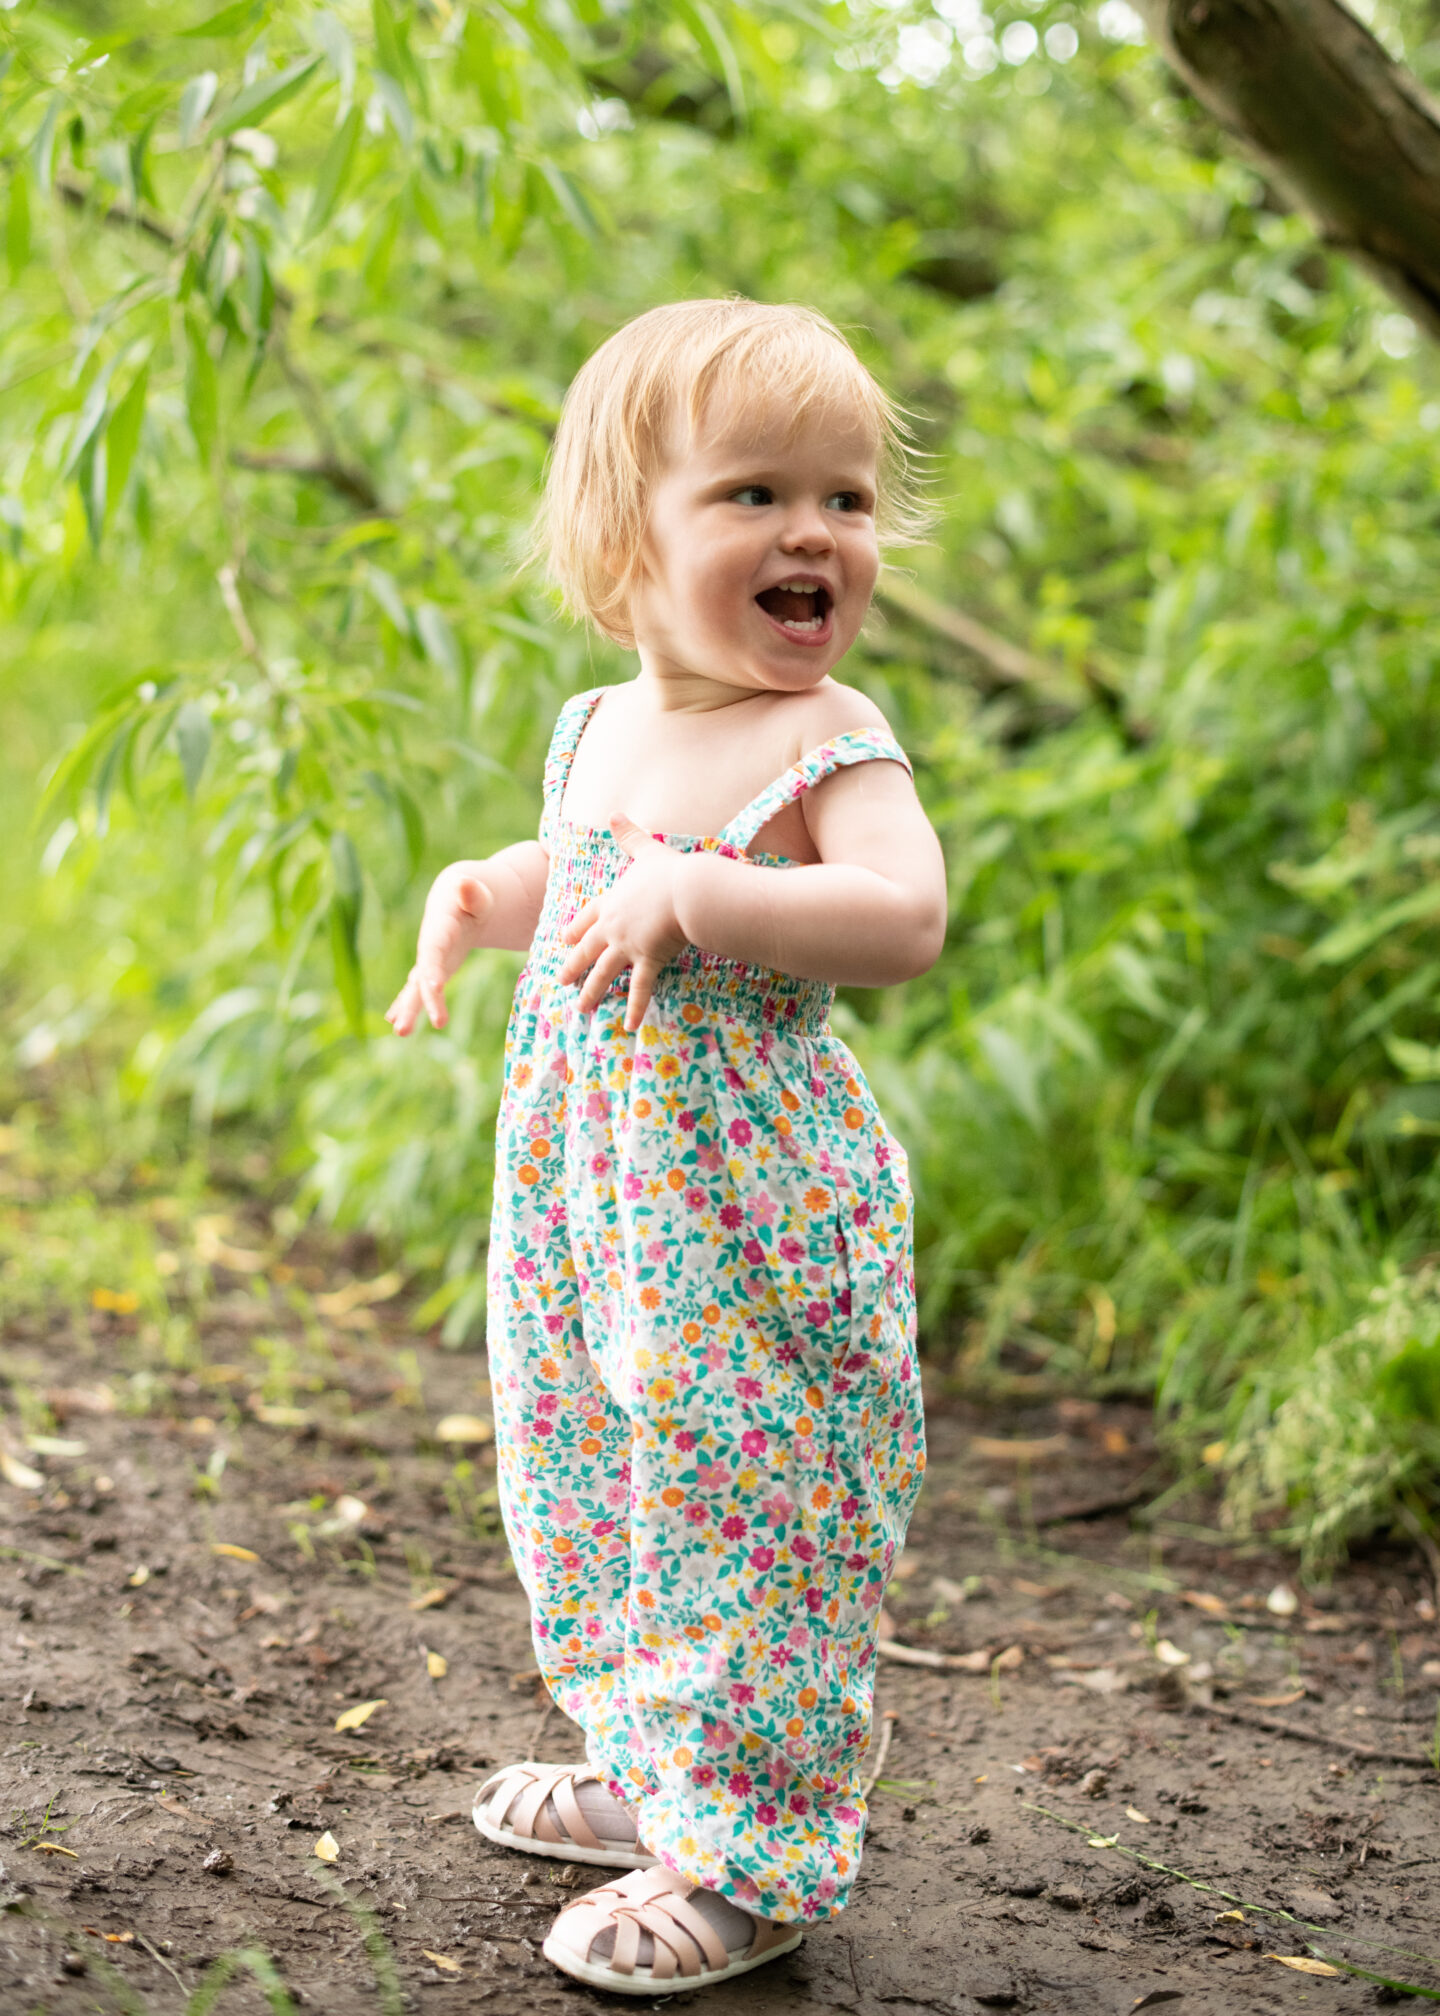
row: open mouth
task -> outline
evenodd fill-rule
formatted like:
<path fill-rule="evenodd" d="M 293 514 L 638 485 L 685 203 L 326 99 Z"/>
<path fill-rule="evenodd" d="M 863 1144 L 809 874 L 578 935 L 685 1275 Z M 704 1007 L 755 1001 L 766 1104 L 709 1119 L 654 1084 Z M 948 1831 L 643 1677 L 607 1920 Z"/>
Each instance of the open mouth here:
<path fill-rule="evenodd" d="M 765 590 L 755 598 L 760 608 L 784 630 L 799 638 L 815 638 L 826 629 L 832 604 L 830 592 L 822 583 L 802 578 L 796 578 Z"/>

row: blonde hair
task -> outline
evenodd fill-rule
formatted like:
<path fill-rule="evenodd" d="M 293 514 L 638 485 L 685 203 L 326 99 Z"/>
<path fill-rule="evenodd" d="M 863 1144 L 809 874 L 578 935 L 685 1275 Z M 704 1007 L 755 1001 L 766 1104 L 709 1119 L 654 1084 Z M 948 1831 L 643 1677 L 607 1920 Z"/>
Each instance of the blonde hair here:
<path fill-rule="evenodd" d="M 533 533 L 532 556 L 545 559 L 569 610 L 626 648 L 635 642 L 627 615 L 648 517 L 651 487 L 676 420 L 684 417 L 693 437 L 715 398 L 747 382 L 782 400 L 795 426 L 808 409 L 839 399 L 852 406 L 875 432 L 878 481 L 877 525 L 883 545 L 921 537 L 927 520 L 914 474 L 914 454 L 904 413 L 874 379 L 836 326 L 814 309 L 732 298 L 681 302 L 651 309 L 622 327 L 592 354 L 569 387 L 550 456 L 542 504 Z"/>

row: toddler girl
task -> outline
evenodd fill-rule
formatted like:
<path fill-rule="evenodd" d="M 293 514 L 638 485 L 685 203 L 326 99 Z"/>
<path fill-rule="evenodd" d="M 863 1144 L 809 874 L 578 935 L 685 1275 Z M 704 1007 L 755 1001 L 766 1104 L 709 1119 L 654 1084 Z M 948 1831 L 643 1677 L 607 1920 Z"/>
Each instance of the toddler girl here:
<path fill-rule="evenodd" d="M 444 984 L 474 946 L 528 949 L 508 1029 L 488 1270 L 488 1335 L 502 1508 L 550 1694 L 584 1732 L 589 1765 L 513 1764 L 480 1789 L 474 1817 L 486 1837 L 531 1852 L 630 1870 L 562 1911 L 543 1952 L 576 1979 L 630 1994 L 668 1994 L 743 1972 L 798 1945 L 803 1923 L 841 1910 L 859 1865 L 879 1608 L 924 1468 L 906 1159 L 828 1015 L 836 983 L 879 986 L 921 974 L 939 956 L 947 912 L 942 857 L 901 750 L 872 702 L 829 676 L 856 638 L 877 578 L 881 536 L 914 528 L 895 410 L 835 328 L 814 312 L 737 300 L 685 302 L 646 313 L 601 346 L 566 398 L 548 478 L 542 542 L 571 606 L 640 657 L 631 682 L 581 693 L 562 706 L 547 757 L 540 838 L 444 870 L 430 891 L 413 971 L 388 1016 L 397 1034 L 446 1019 Z"/>

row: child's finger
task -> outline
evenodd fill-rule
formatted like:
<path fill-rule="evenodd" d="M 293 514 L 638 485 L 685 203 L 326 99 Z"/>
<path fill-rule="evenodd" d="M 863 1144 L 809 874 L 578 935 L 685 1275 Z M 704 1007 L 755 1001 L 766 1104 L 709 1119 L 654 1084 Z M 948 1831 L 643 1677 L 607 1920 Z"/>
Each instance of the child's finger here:
<path fill-rule="evenodd" d="M 385 1020 L 391 1024 L 393 1033 L 402 1036 L 408 1035 L 413 1029 L 421 1000 L 413 969 L 385 1016 Z"/>
<path fill-rule="evenodd" d="M 604 933 L 597 924 L 575 945 L 562 964 L 558 976 L 563 985 L 578 982 L 607 948 L 607 941 Z"/>
<path fill-rule="evenodd" d="M 654 987 L 660 968 L 659 962 L 643 955 L 634 961 L 627 999 L 627 1006 L 624 1026 L 627 1033 L 636 1033 L 641 1026 L 653 996 Z"/>
<path fill-rule="evenodd" d="M 434 1028 L 443 1029 L 448 1021 L 448 1013 L 445 1002 L 443 980 L 434 975 L 419 975 L 417 979 L 418 988 L 427 1014 Z"/>
<path fill-rule="evenodd" d="M 598 911 L 598 899 L 592 899 L 574 917 L 561 933 L 563 942 L 574 944 L 594 925 Z"/>
<path fill-rule="evenodd" d="M 591 1013 L 597 1007 L 612 981 L 622 973 L 630 962 L 624 952 L 612 947 L 603 952 L 592 969 L 583 987 L 577 1003 L 580 1013 Z"/>

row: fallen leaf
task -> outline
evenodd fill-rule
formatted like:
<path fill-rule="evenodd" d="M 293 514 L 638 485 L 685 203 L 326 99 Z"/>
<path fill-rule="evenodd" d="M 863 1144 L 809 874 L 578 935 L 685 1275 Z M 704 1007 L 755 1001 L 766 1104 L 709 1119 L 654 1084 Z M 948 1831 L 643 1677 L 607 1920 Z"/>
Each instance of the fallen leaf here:
<path fill-rule="evenodd" d="M 47 1840 L 41 1840 L 31 1844 L 34 1851 L 78 1859 L 77 1852 L 58 1843 Z"/>
<path fill-rule="evenodd" d="M 443 1655 L 435 1651 L 427 1651 L 426 1655 L 427 1673 L 432 1680 L 439 1680 L 445 1678 L 448 1671 L 448 1663 Z"/>
<path fill-rule="evenodd" d="M 1237 1909 L 1221 1913 L 1216 1915 L 1214 1922 L 1219 1923 L 1232 1922 L 1245 1923 L 1243 1911 Z"/>
<path fill-rule="evenodd" d="M 1305 1698 L 1306 1689 L 1302 1686 L 1293 1691 L 1283 1694 L 1254 1697 L 1243 1697 L 1243 1705 L 1265 1708 L 1274 1708 L 1292 1705 Z"/>
<path fill-rule="evenodd" d="M 1190 1664 L 1190 1655 L 1177 1647 L 1169 1639 L 1162 1639 L 1157 1642 L 1155 1649 L 1155 1656 L 1162 1665 L 1173 1668 L 1181 1667 Z"/>
<path fill-rule="evenodd" d="M 100 1311 L 126 1315 L 135 1313 L 140 1308 L 140 1297 L 132 1291 L 114 1291 L 103 1288 L 95 1288 L 91 1295 L 91 1306 Z"/>
<path fill-rule="evenodd" d="M 8 1483 L 21 1490 L 34 1491 L 43 1489 L 46 1480 L 43 1475 L 7 1451 L 0 1448 L 0 1472 Z"/>
<path fill-rule="evenodd" d="M 1118 1837 L 1103 1837 L 1096 1835 L 1087 1838 L 1087 1846 L 1097 1849 L 1109 1849 L 1118 1845 Z"/>
<path fill-rule="evenodd" d="M 1150 1817 L 1131 1805 L 1125 1808 L 1126 1817 L 1134 1823 L 1148 1826 L 1152 1823 Z"/>
<path fill-rule="evenodd" d="M 342 1712 L 335 1722 L 334 1729 L 338 1732 L 347 1732 L 357 1730 L 363 1726 L 378 1709 L 388 1705 L 388 1700 L 381 1698 L 360 1703 Z"/>
<path fill-rule="evenodd" d="M 409 1608 L 415 1611 L 421 1611 L 444 1605 L 454 1592 L 453 1588 L 435 1587 L 426 1591 L 420 1596 L 411 1600 Z"/>
<path fill-rule="evenodd" d="M 1025 1655 L 1022 1647 L 1018 1645 L 1011 1645 L 999 1653 L 992 1662 L 993 1669 L 999 1671 L 1013 1671 L 1023 1663 Z"/>
<path fill-rule="evenodd" d="M 301 1428 L 307 1426 L 310 1418 L 306 1410 L 291 1405 L 271 1404 L 252 1398 L 248 1403 L 253 1416 L 264 1425 L 286 1428 Z"/>
<path fill-rule="evenodd" d="M 1131 2005 L 1131 2016 L 1135 2016 L 1138 2012 L 1167 2003 L 1184 1999 L 1184 1992 L 1172 1989 L 1155 1989 L 1136 1999 Z"/>
<path fill-rule="evenodd" d="M 127 1944 L 134 1943 L 135 1935 L 133 1931 L 127 1931 L 103 1933 L 103 1937 L 108 1943 Z"/>
<path fill-rule="evenodd" d="M 1211 1592 L 1199 1590 L 1187 1590 L 1182 1593 L 1181 1601 L 1211 1616 L 1224 1616 L 1228 1614 L 1228 1605 L 1224 1599 Z"/>
<path fill-rule="evenodd" d="M 1102 1444 L 1107 1454 L 1114 1455 L 1122 1455 L 1128 1452 L 1131 1445 L 1125 1430 L 1117 1426 L 1109 1426 L 1102 1430 Z"/>
<path fill-rule="evenodd" d="M 314 1856 L 326 1863 L 333 1863 L 339 1859 L 339 1845 L 331 1832 L 327 1829 L 315 1843 L 312 1852 Z"/>
<path fill-rule="evenodd" d="M 391 1299 L 404 1286 L 404 1276 L 397 1271 L 390 1271 L 370 1281 L 354 1281 L 337 1290 L 315 1296 L 315 1307 L 319 1313 L 334 1320 L 349 1314 L 355 1310 Z"/>
<path fill-rule="evenodd" d="M 489 1443 L 494 1437 L 493 1423 L 489 1418 L 468 1414 L 452 1414 L 442 1418 L 434 1429 L 435 1438 L 441 1442 L 472 1444 Z"/>
<path fill-rule="evenodd" d="M 81 1441 L 36 1434 L 27 1437 L 27 1446 L 39 1454 L 63 1459 L 83 1456 L 86 1452 L 87 1445 Z"/>
<path fill-rule="evenodd" d="M 260 1558 L 258 1554 L 250 1549 L 236 1544 L 220 1542 L 211 1544 L 211 1553 L 217 1556 L 247 1562 L 257 1562 Z"/>
<path fill-rule="evenodd" d="M 1292 1970 L 1310 1975 L 1334 1978 L 1340 1978 L 1341 1970 L 1321 1961 L 1302 1956 L 1284 1956 L 1273 1953 L 1266 1953 L 1263 1958 L 1275 1961 Z"/>
<path fill-rule="evenodd" d="M 69 1414 L 76 1413 L 98 1416 L 111 1414 L 117 1409 L 114 1393 L 105 1385 L 93 1388 L 59 1388 L 47 1390 L 46 1402 L 62 1423 Z"/>
<path fill-rule="evenodd" d="M 1276 1585 L 1265 1598 L 1265 1607 L 1271 1614 L 1281 1617 L 1292 1617 L 1298 1608 L 1298 1599 L 1293 1589 L 1284 1583 Z"/>
<path fill-rule="evenodd" d="M 158 1795 L 155 1803 L 166 1810 L 199 1826 L 207 1828 L 213 1825 L 211 1821 L 196 1813 L 182 1801 L 172 1795 Z"/>
<path fill-rule="evenodd" d="M 1012 1581 L 1012 1588 L 1017 1592 L 1038 1599 L 1048 1599 L 1063 1593 L 1067 1585 L 1037 1583 L 1029 1580 L 1017 1578 Z"/>
<path fill-rule="evenodd" d="M 147 1565 L 141 1564 L 135 1568 L 127 1578 L 127 1587 L 138 1588 L 144 1586 L 150 1578 L 150 1570 Z"/>
<path fill-rule="evenodd" d="M 1128 1689 L 1129 1677 L 1113 1666 L 1104 1666 L 1090 1672 L 1066 1672 L 1058 1676 L 1063 1684 L 1077 1685 L 1100 1695 L 1113 1695 L 1122 1693 Z"/>
<path fill-rule="evenodd" d="M 462 1972 L 461 1965 L 455 1958 L 426 1949 L 422 1949 L 423 1956 L 428 1959 L 438 1968 L 446 1972 L 458 1975 Z"/>
<path fill-rule="evenodd" d="M 954 1670 L 972 1673 L 984 1673 L 989 1671 L 992 1655 L 986 1647 L 967 1654 L 950 1656 L 944 1663 Z"/>

